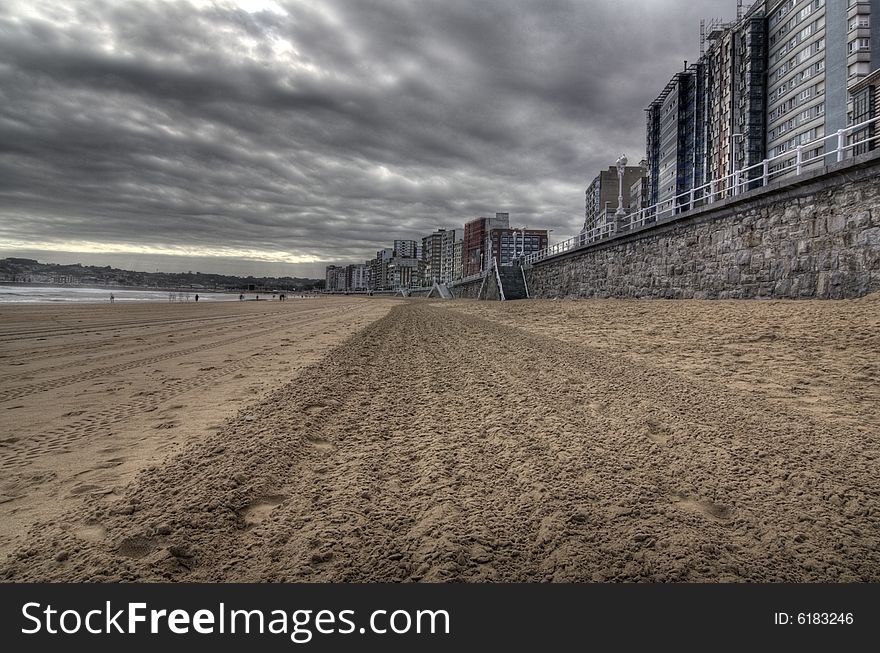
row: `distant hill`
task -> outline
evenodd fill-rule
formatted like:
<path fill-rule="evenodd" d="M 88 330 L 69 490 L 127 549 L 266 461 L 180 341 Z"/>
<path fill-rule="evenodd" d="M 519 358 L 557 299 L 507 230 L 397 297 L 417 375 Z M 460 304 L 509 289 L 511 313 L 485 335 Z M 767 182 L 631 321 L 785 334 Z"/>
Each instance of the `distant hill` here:
<path fill-rule="evenodd" d="M 109 267 L 85 266 L 78 264 L 64 264 L 42 263 L 35 260 L 22 258 L 0 258 L 0 282 L 37 283 L 48 283 L 78 285 L 101 285 L 172 289 L 230 290 L 234 291 L 249 290 L 269 291 L 273 290 L 304 291 L 323 289 L 325 280 L 293 277 L 243 277 L 196 272 L 178 273 L 129 271 Z"/>

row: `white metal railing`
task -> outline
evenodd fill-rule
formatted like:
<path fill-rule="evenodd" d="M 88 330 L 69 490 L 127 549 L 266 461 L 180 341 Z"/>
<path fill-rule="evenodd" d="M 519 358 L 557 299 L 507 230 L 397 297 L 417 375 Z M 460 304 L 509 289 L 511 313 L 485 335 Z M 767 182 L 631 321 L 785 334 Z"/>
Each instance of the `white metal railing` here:
<path fill-rule="evenodd" d="M 501 302 L 506 300 L 500 276 L 499 270 L 494 258 L 492 260 L 491 266 L 494 271 L 496 281 L 498 288 L 500 298 Z"/>
<path fill-rule="evenodd" d="M 697 207 L 709 205 L 726 197 L 734 197 L 750 190 L 765 186 L 778 177 L 794 174 L 791 178 L 792 183 L 808 167 L 835 157 L 837 162 L 842 162 L 856 148 L 880 141 L 880 134 L 872 135 L 869 130 L 867 138 L 847 144 L 848 137 L 854 133 L 880 125 L 880 116 L 796 146 L 794 164 L 780 166 L 774 170 L 774 162 L 790 159 L 790 151 L 775 156 L 679 194 L 664 201 L 628 214 L 620 226 L 620 230 L 630 230 L 652 223 L 667 221 L 682 213 Z M 621 235 L 617 225 L 608 219 L 614 215 L 609 210 L 606 214 L 606 223 L 539 251 L 523 256 L 523 264 L 530 264 L 580 248 L 597 241 Z M 824 152 L 805 159 L 805 154 L 821 145 Z M 836 139 L 836 149 L 826 151 L 825 144 L 830 139 Z"/>

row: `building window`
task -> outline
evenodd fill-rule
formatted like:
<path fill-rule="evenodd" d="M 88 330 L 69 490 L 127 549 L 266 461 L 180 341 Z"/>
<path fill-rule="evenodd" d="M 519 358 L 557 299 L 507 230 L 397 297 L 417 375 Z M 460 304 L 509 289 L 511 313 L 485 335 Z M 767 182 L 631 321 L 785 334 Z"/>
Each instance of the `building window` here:
<path fill-rule="evenodd" d="M 848 47 L 848 52 L 851 54 L 855 52 L 860 51 L 870 50 L 870 38 L 859 38 L 849 42 Z"/>

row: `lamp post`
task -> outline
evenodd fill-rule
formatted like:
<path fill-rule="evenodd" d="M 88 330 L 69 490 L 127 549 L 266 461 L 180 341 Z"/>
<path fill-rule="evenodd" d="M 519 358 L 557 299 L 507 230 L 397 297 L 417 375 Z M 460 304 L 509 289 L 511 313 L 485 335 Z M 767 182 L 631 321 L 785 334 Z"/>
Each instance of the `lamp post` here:
<path fill-rule="evenodd" d="M 627 163 L 627 158 L 625 155 L 621 155 L 616 162 L 616 166 L 618 174 L 619 185 L 618 206 L 615 216 L 614 223 L 614 232 L 620 232 L 624 226 L 624 218 L 626 217 L 626 213 L 623 207 L 623 182 L 625 170 Z"/>
<path fill-rule="evenodd" d="M 735 133 L 731 135 L 731 168 L 733 176 L 733 195 L 737 195 L 739 192 L 739 172 L 737 168 L 736 151 L 736 146 L 738 139 L 742 139 L 746 136 L 741 133 Z"/>
<path fill-rule="evenodd" d="M 618 207 L 615 216 L 619 218 L 626 215 L 623 206 L 623 182 L 625 170 L 627 163 L 627 158 L 625 155 L 621 155 L 618 159 L 616 163 L 619 181 Z"/>

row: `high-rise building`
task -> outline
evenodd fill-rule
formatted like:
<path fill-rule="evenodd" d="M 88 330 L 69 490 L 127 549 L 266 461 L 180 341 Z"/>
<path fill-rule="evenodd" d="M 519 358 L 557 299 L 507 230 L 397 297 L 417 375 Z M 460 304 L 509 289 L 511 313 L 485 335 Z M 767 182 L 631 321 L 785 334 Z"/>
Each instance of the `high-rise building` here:
<path fill-rule="evenodd" d="M 369 268 L 369 288 L 372 290 L 387 290 L 392 288 L 388 268 L 390 262 L 394 256 L 394 250 L 390 249 L 378 250 L 375 258 L 370 260 L 367 264 Z"/>
<path fill-rule="evenodd" d="M 848 0 L 846 23 L 845 51 L 847 70 L 848 103 L 844 110 L 838 102 L 829 99 L 828 113 L 831 132 L 842 128 L 841 120 L 844 113 L 849 116 L 848 126 L 859 124 L 880 115 L 880 72 L 880 24 L 880 0 Z M 856 131 L 850 138 L 850 143 L 856 143 L 876 135 L 876 126 L 872 125 L 866 129 Z M 834 64 L 840 57 L 842 45 L 829 43 L 827 50 L 830 62 Z M 829 39 L 837 35 L 843 27 L 835 20 L 830 26 Z M 876 147 L 874 142 L 854 148 L 855 155 Z M 836 83 L 832 82 L 831 87 L 836 89 Z"/>
<path fill-rule="evenodd" d="M 618 173 L 616 166 L 610 166 L 607 170 L 603 170 L 593 180 L 586 190 L 585 195 L 585 219 L 583 231 L 587 231 L 605 224 L 609 210 L 612 215 L 617 211 L 620 188 Z M 645 169 L 640 166 L 627 166 L 624 171 L 623 190 L 623 208 L 628 211 L 630 207 L 630 187 L 645 175 Z"/>
<path fill-rule="evenodd" d="M 420 248 L 416 240 L 393 240 L 393 249 L 395 253 L 395 256 L 402 258 L 419 258 Z"/>
<path fill-rule="evenodd" d="M 770 168 L 774 180 L 795 173 L 798 164 L 832 163 L 835 159 L 824 155 L 838 146 L 837 133 L 871 114 L 870 83 L 862 83 L 880 67 L 880 0 L 758 0 L 735 22 L 712 21 L 701 37 L 706 48 L 698 63 L 675 75 L 661 94 L 647 109 L 648 204 L 671 203 L 671 198 L 692 188 L 753 167 L 741 180 L 748 189 L 748 181 L 763 175 L 762 159 L 773 159 Z M 716 191 L 730 192 L 730 183 L 716 185 Z"/>
<path fill-rule="evenodd" d="M 342 268 L 334 265 L 328 265 L 325 270 L 325 291 L 336 291 L 338 288 L 338 275 L 337 271 Z"/>
<path fill-rule="evenodd" d="M 462 261 L 464 277 L 478 274 L 488 267 L 491 254 L 490 249 L 489 232 L 494 228 L 509 228 L 509 213 L 496 213 L 494 218 L 479 217 L 466 223 L 464 227 Z"/>
<path fill-rule="evenodd" d="M 704 77 L 704 141 L 705 173 L 701 183 L 711 179 L 720 179 L 760 162 L 765 156 L 765 114 L 766 104 L 764 76 L 766 69 L 766 25 L 763 2 L 757 2 L 750 7 L 745 16 L 733 23 L 724 23 L 719 20 L 711 21 L 703 36 L 708 46 L 700 59 Z M 732 183 L 716 187 L 716 191 L 732 190 Z M 749 173 L 750 177 L 760 176 L 763 172 L 757 169 Z"/>
<path fill-rule="evenodd" d="M 464 258 L 463 253 L 463 249 L 464 242 L 462 238 L 457 238 L 454 240 L 453 251 L 452 276 L 452 281 L 460 280 L 463 276 L 463 262 Z M 461 230 L 456 230 L 456 232 L 463 231 Z"/>
<path fill-rule="evenodd" d="M 767 157 L 784 156 L 771 167 L 776 171 L 794 167 L 797 162 L 799 145 L 801 161 L 809 161 L 838 146 L 836 133 L 851 124 L 856 109 L 853 103 L 855 96 L 847 91 L 859 86 L 860 81 L 880 67 L 880 30 L 877 26 L 880 19 L 880 0 L 777 0 L 766 0 L 769 53 L 767 83 Z M 810 142 L 828 136 L 824 142 Z"/>
<path fill-rule="evenodd" d="M 441 241 L 439 278 L 441 283 L 449 284 L 461 276 L 461 247 L 458 248 L 457 265 L 458 270 L 456 274 L 456 244 L 461 242 L 463 231 L 462 229 L 443 230 Z"/>
<path fill-rule="evenodd" d="M 395 290 L 406 288 L 414 288 L 421 286 L 421 280 L 419 274 L 419 260 L 413 257 L 406 257 L 394 256 L 388 264 L 388 274 L 389 288 Z"/>
<path fill-rule="evenodd" d="M 369 279 L 369 266 L 366 264 L 352 264 L 345 267 L 345 276 L 346 290 L 359 291 L 368 290 L 370 286 Z"/>
<path fill-rule="evenodd" d="M 680 204 L 681 200 L 675 201 L 676 197 L 703 183 L 705 172 L 705 115 L 704 68 L 702 63 L 696 63 L 674 75 L 658 97 L 647 107 L 647 156 L 649 175 L 649 205 L 662 204 L 661 208 Z"/>
<path fill-rule="evenodd" d="M 431 234 L 422 238 L 421 254 L 422 266 L 422 281 L 424 285 L 431 285 L 442 282 L 442 270 L 443 246 L 444 238 L 446 233 L 446 229 L 439 229 Z"/>
<path fill-rule="evenodd" d="M 640 177 L 631 184 L 628 191 L 629 197 L 629 208 L 632 213 L 648 207 L 649 189 L 648 165 L 645 159 L 640 162 L 641 173 Z"/>
<path fill-rule="evenodd" d="M 788 155 L 772 163 L 771 171 L 775 172 L 796 166 L 798 148 L 826 135 L 827 100 L 830 96 L 831 86 L 839 84 L 841 95 L 845 95 L 845 61 L 839 61 L 834 72 L 827 70 L 827 51 L 828 37 L 840 28 L 833 23 L 845 24 L 845 9 L 841 0 L 839 10 L 826 11 L 825 0 L 767 0 L 768 54 L 767 87 L 767 139 L 766 158 Z M 801 160 L 807 160 L 822 154 L 825 150 L 823 144 L 813 143 L 801 151 Z M 845 113 L 845 96 L 841 98 L 841 113 Z M 830 84 L 832 76 L 838 78 L 838 84 Z"/>

